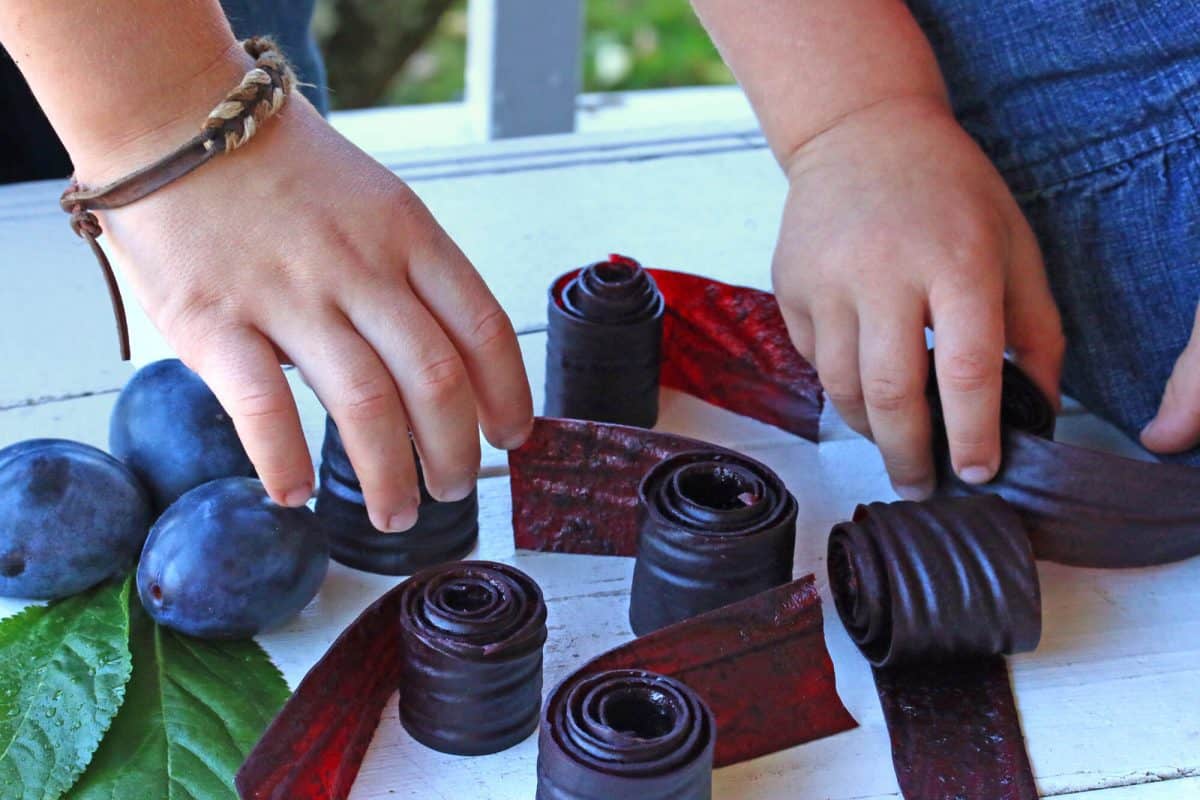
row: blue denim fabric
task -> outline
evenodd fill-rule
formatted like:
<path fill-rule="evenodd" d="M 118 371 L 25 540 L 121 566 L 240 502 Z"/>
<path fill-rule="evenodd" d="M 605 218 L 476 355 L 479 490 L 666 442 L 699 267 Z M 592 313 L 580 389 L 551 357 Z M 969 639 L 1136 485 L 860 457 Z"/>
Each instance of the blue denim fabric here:
<path fill-rule="evenodd" d="M 1154 415 L 1167 379 L 1191 332 L 1200 289 L 1200 5 L 1196 0 L 909 0 L 909 5 L 931 41 L 947 79 L 957 116 L 997 165 L 1018 198 L 1042 245 L 1051 284 L 1063 316 L 1068 343 L 1063 388 L 1096 412 L 1134 436 Z M 1200 449 L 1179 458 L 1200 465 Z"/>
<path fill-rule="evenodd" d="M 294 66 L 305 94 L 323 114 L 327 112 L 327 90 L 323 63 L 310 29 L 315 0 L 220 0 L 238 40 L 257 35 L 270 35 L 275 39 Z"/>

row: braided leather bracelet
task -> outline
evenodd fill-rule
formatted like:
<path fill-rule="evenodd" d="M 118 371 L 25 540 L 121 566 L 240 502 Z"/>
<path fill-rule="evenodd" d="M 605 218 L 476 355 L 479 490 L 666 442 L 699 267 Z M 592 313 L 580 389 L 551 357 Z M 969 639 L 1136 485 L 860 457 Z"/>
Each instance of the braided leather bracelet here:
<path fill-rule="evenodd" d="M 247 53 L 256 60 L 255 67 L 248 71 L 240 83 L 212 111 L 195 137 L 157 161 L 130 174 L 97 189 L 88 189 L 73 179 L 59 200 L 62 209 L 71 215 L 71 229 L 88 242 L 103 272 L 112 304 L 123 360 L 130 360 L 130 347 L 127 319 L 120 291 L 110 263 L 97 241 L 103 232 L 94 211 L 119 208 L 137 201 L 190 172 L 217 155 L 234 150 L 244 145 L 255 135 L 262 123 L 280 111 L 296 84 L 296 78 L 290 66 L 274 42 L 268 37 L 253 37 L 241 43 Z"/>

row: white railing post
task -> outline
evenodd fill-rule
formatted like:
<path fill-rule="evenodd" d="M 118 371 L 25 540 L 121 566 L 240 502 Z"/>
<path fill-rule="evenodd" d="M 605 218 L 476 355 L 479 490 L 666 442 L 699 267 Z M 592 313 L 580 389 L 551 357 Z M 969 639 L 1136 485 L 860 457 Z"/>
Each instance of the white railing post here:
<path fill-rule="evenodd" d="M 467 100 L 483 133 L 490 139 L 573 131 L 575 123 L 576 99 L 580 84 L 583 0 L 469 0 Z"/>

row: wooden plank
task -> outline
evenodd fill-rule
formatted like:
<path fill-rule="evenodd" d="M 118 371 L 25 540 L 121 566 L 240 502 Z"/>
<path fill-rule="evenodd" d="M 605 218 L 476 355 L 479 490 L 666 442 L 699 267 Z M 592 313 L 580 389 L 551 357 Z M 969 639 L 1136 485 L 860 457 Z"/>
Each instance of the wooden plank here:
<path fill-rule="evenodd" d="M 1193 800 L 1200 797 L 1200 777 L 1171 778 L 1163 779 L 1156 775 L 1143 775 L 1129 778 L 1134 782 L 1126 785 L 1063 795 L 1046 795 L 1056 797 L 1062 800 Z"/>
<path fill-rule="evenodd" d="M 580 94 L 575 103 L 575 131 L 581 133 L 614 132 L 627 139 L 636 138 L 647 130 L 686 126 L 693 129 L 709 127 L 716 123 L 733 123 L 745 128 L 756 128 L 754 114 L 745 95 L 737 85 L 683 87 Z M 330 121 L 336 129 L 357 145 L 385 163 L 406 150 L 409 157 L 428 148 L 443 149 L 449 146 L 478 145 L 486 140 L 480 114 L 465 101 L 338 111 L 330 114 Z M 520 139 L 494 140 L 498 143 L 528 142 L 531 137 Z"/>

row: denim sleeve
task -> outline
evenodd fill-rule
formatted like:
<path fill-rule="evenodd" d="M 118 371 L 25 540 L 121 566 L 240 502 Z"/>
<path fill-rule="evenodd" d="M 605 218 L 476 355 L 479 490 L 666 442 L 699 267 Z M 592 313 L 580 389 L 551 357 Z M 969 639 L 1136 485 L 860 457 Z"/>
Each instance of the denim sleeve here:
<path fill-rule="evenodd" d="M 1200 291 L 1200 5 L 1192 0 L 909 0 L 909 5 L 931 41 L 945 74 L 957 117 L 990 156 L 1018 198 L 1039 239 L 1068 342 L 1064 372 L 1064 390 L 1134 437 L 1153 416 L 1174 363 L 1189 338 Z M 1200 449 L 1175 459 L 1200 465 Z"/>
<path fill-rule="evenodd" d="M 292 63 L 302 84 L 302 91 L 323 115 L 328 111 L 326 77 L 322 59 L 311 31 L 311 24 L 315 0 L 222 0 L 222 5 L 238 40 L 257 35 L 269 35 L 274 38 Z"/>

